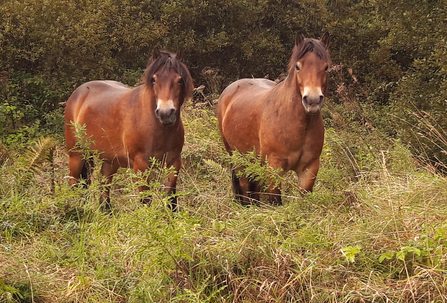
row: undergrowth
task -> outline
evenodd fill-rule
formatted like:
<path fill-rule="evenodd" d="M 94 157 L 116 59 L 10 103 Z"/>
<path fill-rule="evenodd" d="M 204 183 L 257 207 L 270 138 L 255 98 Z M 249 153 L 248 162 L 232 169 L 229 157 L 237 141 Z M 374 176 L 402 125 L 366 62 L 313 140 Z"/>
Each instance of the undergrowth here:
<path fill-rule="evenodd" d="M 277 207 L 267 205 L 244 207 L 234 201 L 230 179 L 230 162 L 219 136 L 216 117 L 212 109 L 187 104 L 182 113 L 186 131 L 183 167 L 179 175 L 179 213 L 172 213 L 167 207 L 167 199 L 160 187 L 167 169 L 161 167 L 150 190 L 154 198 L 150 208 L 140 204 L 136 188 L 140 183 L 129 170 L 121 169 L 114 179 L 111 194 L 113 212 L 105 213 L 100 209 L 101 179 L 96 173 L 89 188 L 70 188 L 66 179 L 68 173 L 67 159 L 62 142 L 53 142 L 52 148 L 30 149 L 30 154 L 18 155 L 4 148 L 0 169 L 0 302 L 444 302 L 447 296 L 446 271 L 447 213 L 445 202 L 447 198 L 446 179 L 415 159 L 401 141 L 384 138 L 372 131 L 356 138 L 352 133 L 332 128 L 327 129 L 320 170 L 314 192 L 302 197 L 297 186 L 296 175 L 288 173 L 282 183 L 284 205 Z M 27 166 L 37 153 L 42 153 L 40 164 L 27 172 Z M 254 161 L 243 162 L 248 166 Z"/>

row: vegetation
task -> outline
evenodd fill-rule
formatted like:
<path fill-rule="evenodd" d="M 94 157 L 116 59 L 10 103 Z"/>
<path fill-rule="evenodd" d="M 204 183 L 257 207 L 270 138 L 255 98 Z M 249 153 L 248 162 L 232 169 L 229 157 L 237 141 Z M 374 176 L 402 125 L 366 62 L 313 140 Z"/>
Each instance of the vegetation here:
<path fill-rule="evenodd" d="M 445 108 L 447 97 L 447 13 L 444 1 L 343 0 L 339 1 L 305 0 L 300 2 L 240 0 L 220 1 L 142 1 L 2 0 L 0 8 L 0 302 L 446 302 L 447 182 L 445 177 L 447 146 Z M 92 79 L 115 79 L 132 86 L 138 84 L 150 52 L 156 44 L 170 50 L 183 46 L 197 89 L 193 99 L 185 105 L 182 113 L 187 133 L 178 188 L 180 212 L 172 214 L 159 184 L 170 169 L 154 166 L 158 176 L 149 187 L 154 199 L 151 207 L 141 206 L 136 188 L 142 180 L 123 168 L 112 183 L 112 214 L 100 210 L 101 179 L 97 171 L 89 188 L 70 188 L 67 181 L 68 168 L 63 139 L 63 104 L 77 85 Z M 324 109 L 326 133 L 322 162 L 314 193 L 301 197 L 293 173 L 281 178 L 284 206 L 274 207 L 267 205 L 244 207 L 233 201 L 229 166 L 249 164 L 245 173 L 264 180 L 276 174 L 248 155 L 227 156 L 221 142 L 214 110 L 219 93 L 230 82 L 241 77 L 279 77 L 286 67 L 296 31 L 318 38 L 326 30 L 331 33 L 331 93 Z"/>
<path fill-rule="evenodd" d="M 44 153 L 44 148 L 34 148 L 34 152 L 20 156 L 11 152 L 1 167 L 1 199 L 0 301 L 5 302 L 87 301 L 92 302 L 404 302 L 443 301 L 447 295 L 445 270 L 447 231 L 445 202 L 447 195 L 445 178 L 416 163 L 408 150 L 397 140 L 388 140 L 386 149 L 377 149 L 365 142 L 382 139 L 370 136 L 356 149 L 348 146 L 352 133 L 328 130 L 322 160 L 322 166 L 314 193 L 301 198 L 294 175 L 288 175 L 283 184 L 285 205 L 280 207 L 265 205 L 244 207 L 235 202 L 232 195 L 228 159 L 220 141 L 214 113 L 208 108 L 201 108 L 188 103 L 183 112 L 187 133 L 184 155 L 184 168 L 180 174 L 179 197 L 180 213 L 172 213 L 167 206 L 168 201 L 155 182 L 152 187 L 154 202 L 150 208 L 140 204 L 136 189 L 138 185 L 130 172 L 123 170 L 114 180 L 112 193 L 113 207 L 112 215 L 101 211 L 99 203 L 100 181 L 98 172 L 90 188 L 70 188 L 64 178 L 68 174 L 66 154 L 58 142 L 51 161 L 42 161 L 39 170 L 28 168 L 37 154 Z M 159 168 L 159 176 L 165 176 L 164 168 Z"/>

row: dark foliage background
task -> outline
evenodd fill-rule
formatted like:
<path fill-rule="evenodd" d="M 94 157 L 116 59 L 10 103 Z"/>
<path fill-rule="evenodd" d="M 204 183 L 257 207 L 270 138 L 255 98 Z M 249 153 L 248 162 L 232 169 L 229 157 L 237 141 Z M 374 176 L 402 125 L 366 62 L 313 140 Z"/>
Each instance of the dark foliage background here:
<path fill-rule="evenodd" d="M 115 79 L 132 86 L 138 83 L 150 52 L 157 45 L 173 51 L 182 46 L 187 54 L 186 62 L 191 70 L 196 86 L 205 85 L 205 94 L 218 94 L 230 82 L 243 77 L 267 77 L 274 79 L 284 72 L 292 49 L 294 36 L 298 30 L 310 37 L 319 37 L 327 30 L 332 36 L 330 47 L 334 65 L 330 101 L 326 117 L 328 125 L 334 127 L 345 127 L 355 120 L 366 131 L 377 130 L 388 136 L 400 138 L 411 145 L 415 153 L 427 155 L 433 159 L 443 159 L 444 155 L 440 152 L 445 146 L 434 139 L 427 121 L 438 130 L 445 129 L 447 121 L 444 117 L 447 97 L 447 4 L 445 0 L 403 1 L 381 0 L 326 0 L 287 1 L 283 0 L 231 0 L 227 1 L 205 0 L 170 1 L 116 0 L 97 1 L 85 0 L 0 0 L 0 135 L 3 142 L 8 145 L 25 142 L 45 133 L 60 133 L 63 128 L 61 104 L 79 84 L 94 79 Z"/>

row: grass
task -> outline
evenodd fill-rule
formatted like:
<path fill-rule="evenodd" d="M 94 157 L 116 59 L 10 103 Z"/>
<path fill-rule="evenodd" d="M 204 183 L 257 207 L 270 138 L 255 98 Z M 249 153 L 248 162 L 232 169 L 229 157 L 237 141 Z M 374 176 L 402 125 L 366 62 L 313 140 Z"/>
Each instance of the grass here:
<path fill-rule="evenodd" d="M 351 132 L 328 129 L 321 167 L 314 192 L 302 199 L 296 186 L 296 176 L 289 174 L 283 191 L 285 205 L 276 208 L 268 205 L 242 207 L 233 200 L 228 161 L 219 136 L 215 114 L 210 108 L 198 108 L 188 103 L 183 113 L 186 130 L 186 142 L 183 153 L 184 165 L 178 185 L 180 212 L 172 214 L 167 207 L 167 199 L 157 187 L 153 187 L 154 201 L 151 207 L 145 207 L 139 203 L 132 174 L 123 170 L 115 177 L 112 193 L 113 213 L 102 212 L 99 205 L 100 178 L 96 178 L 89 189 L 71 189 L 64 178 L 69 172 L 62 141 L 58 143 L 53 155 L 54 167 L 45 162 L 31 175 L 23 171 L 18 156 L 10 155 L 0 168 L 0 302 L 446 302 L 446 298 L 447 188 L 445 178 L 415 160 L 400 142 L 387 140 L 373 133 L 356 138 Z M 55 181 L 53 194 L 52 183 L 52 173 Z M 165 176 L 161 168 L 159 176 Z"/>

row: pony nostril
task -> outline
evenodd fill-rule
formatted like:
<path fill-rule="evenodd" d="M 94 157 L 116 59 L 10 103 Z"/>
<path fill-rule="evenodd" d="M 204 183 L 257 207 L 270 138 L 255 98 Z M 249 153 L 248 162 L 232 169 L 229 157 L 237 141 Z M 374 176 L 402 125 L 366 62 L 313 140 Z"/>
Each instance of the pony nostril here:
<path fill-rule="evenodd" d="M 175 112 L 176 114 L 176 109 L 174 108 L 158 108 L 155 110 L 155 114 L 156 118 L 160 120 L 160 122 L 161 122 L 166 125 L 174 123 L 176 121 L 176 117 Z"/>
<path fill-rule="evenodd" d="M 321 104 L 324 100 L 324 95 L 320 95 L 320 102 Z"/>
<path fill-rule="evenodd" d="M 303 100 L 306 104 L 307 102 L 307 100 L 308 96 L 306 95 L 303 96 Z"/>

